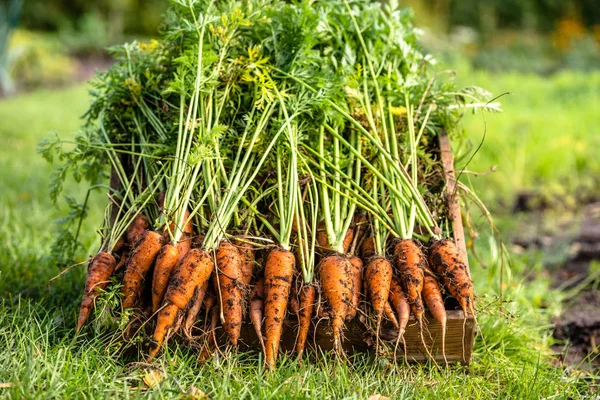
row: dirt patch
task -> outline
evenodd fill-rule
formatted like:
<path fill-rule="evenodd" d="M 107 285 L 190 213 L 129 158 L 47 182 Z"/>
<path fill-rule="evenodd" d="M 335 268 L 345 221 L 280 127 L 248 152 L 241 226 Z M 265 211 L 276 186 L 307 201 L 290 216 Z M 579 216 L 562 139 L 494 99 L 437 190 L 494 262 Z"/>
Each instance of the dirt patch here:
<path fill-rule="evenodd" d="M 565 364 L 591 371 L 600 369 L 600 315 L 600 291 L 587 287 L 573 299 L 571 304 L 567 307 L 561 316 L 553 321 L 555 326 L 554 337 L 564 341 L 565 345 L 554 345 L 554 350 L 561 353 Z M 595 260 L 600 260 L 600 203 L 594 203 L 585 207 L 580 231 L 570 247 L 572 251 L 563 266 L 554 273 L 555 286 L 567 289 L 584 283 L 590 274 L 590 263 Z"/>
<path fill-rule="evenodd" d="M 578 296 L 573 304 L 565 310 L 561 316 L 553 321 L 555 326 L 554 337 L 565 341 L 564 345 L 554 345 L 552 349 L 561 354 L 563 363 L 582 369 L 590 371 L 600 369 L 600 318 L 600 291 L 587 291 Z"/>

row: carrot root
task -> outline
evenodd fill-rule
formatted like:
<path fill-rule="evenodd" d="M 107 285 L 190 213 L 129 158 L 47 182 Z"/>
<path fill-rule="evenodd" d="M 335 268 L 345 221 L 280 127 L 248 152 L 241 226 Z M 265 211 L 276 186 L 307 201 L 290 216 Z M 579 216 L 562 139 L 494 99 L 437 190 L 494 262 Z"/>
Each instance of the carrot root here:
<path fill-rule="evenodd" d="M 243 315 L 243 294 L 241 286 L 241 267 L 243 262 L 241 254 L 235 246 L 229 242 L 222 242 L 218 247 L 216 255 L 218 273 L 215 277 L 218 283 L 220 297 L 221 313 L 221 318 L 224 330 L 231 344 L 235 346 L 239 339 Z"/>
<path fill-rule="evenodd" d="M 179 262 L 172 273 L 162 306 L 158 312 L 157 323 L 153 336 L 154 340 L 154 347 L 150 350 L 149 360 L 156 354 L 161 346 L 168 331 L 175 323 L 178 315 L 181 311 L 185 310 L 192 298 L 197 288 L 202 286 L 210 277 L 214 268 L 214 263 L 210 254 L 203 250 L 199 249 L 192 249 L 186 255 L 180 264 Z"/>
<path fill-rule="evenodd" d="M 348 322 L 355 318 L 359 307 L 360 301 L 361 291 L 363 276 L 363 272 L 364 266 L 362 261 L 358 256 L 353 256 L 349 258 L 349 260 L 352 266 L 353 286 L 352 304 L 348 309 L 346 316 L 346 322 Z"/>
<path fill-rule="evenodd" d="M 301 359 L 304 351 L 310 327 L 310 324 L 315 304 L 317 291 L 313 285 L 304 285 L 300 291 L 300 302 L 298 314 L 298 334 L 296 344 L 296 349 L 299 359 Z"/>
<path fill-rule="evenodd" d="M 284 319 L 295 265 L 295 257 L 293 253 L 282 248 L 274 248 L 269 254 L 266 261 L 264 274 L 265 278 L 265 359 L 267 368 L 274 369 L 279 347 Z"/>
<path fill-rule="evenodd" d="M 255 283 L 250 300 L 250 319 L 255 331 L 264 354 L 265 348 L 264 338 L 262 334 L 262 323 L 264 311 L 264 278 L 261 278 Z"/>
<path fill-rule="evenodd" d="M 153 264 L 163 244 L 163 240 L 161 235 L 153 231 L 146 231 L 135 247 L 132 251 L 128 260 L 123 280 L 122 295 L 123 293 L 122 308 L 125 309 L 132 308 L 136 303 L 143 288 L 144 280 L 146 276 Z"/>
<path fill-rule="evenodd" d="M 179 257 L 179 253 L 177 247 L 171 244 L 166 244 L 161 249 L 156 259 L 152 282 L 152 309 L 153 313 L 157 312 L 165 294 L 171 273 L 178 261 Z"/>
<path fill-rule="evenodd" d="M 341 355 L 342 332 L 344 327 L 344 320 L 346 316 L 348 307 L 352 304 L 353 290 L 353 285 L 352 266 L 348 258 L 339 254 L 332 254 L 323 258 L 320 265 L 320 281 L 324 297 L 329 307 L 329 314 L 332 321 L 331 323 L 333 331 L 334 341 L 334 350 Z"/>
<path fill-rule="evenodd" d="M 89 317 L 94 307 L 94 302 L 99 293 L 99 289 L 104 289 L 108 284 L 111 276 L 115 268 L 116 261 L 112 255 L 106 252 L 99 252 L 93 259 L 89 265 L 86 280 L 84 291 L 81 304 L 80 311 L 77 323 L 76 331 L 78 333 Z"/>

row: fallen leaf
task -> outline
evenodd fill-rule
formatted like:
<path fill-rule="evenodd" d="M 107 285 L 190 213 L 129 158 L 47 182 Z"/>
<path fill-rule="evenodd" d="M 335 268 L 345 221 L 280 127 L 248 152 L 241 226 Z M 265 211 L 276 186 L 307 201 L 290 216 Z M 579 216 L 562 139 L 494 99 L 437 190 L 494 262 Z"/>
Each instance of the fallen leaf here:
<path fill-rule="evenodd" d="M 193 400 L 209 400 L 209 398 L 207 394 L 201 390 L 196 387 L 192 386 L 191 386 L 186 393 L 187 394 L 183 397 L 186 399 Z"/>
<path fill-rule="evenodd" d="M 5 382 L 7 383 L 0 383 L 0 389 L 11 388 L 13 385 L 13 383 L 9 382 Z"/>
<path fill-rule="evenodd" d="M 143 378 L 144 383 L 150 388 L 152 388 L 159 385 L 163 378 L 163 373 L 158 370 L 154 370 L 154 369 L 146 373 L 146 374 Z"/>
<path fill-rule="evenodd" d="M 381 395 L 382 394 L 373 394 L 368 397 L 368 400 L 391 400 L 389 397 Z"/>

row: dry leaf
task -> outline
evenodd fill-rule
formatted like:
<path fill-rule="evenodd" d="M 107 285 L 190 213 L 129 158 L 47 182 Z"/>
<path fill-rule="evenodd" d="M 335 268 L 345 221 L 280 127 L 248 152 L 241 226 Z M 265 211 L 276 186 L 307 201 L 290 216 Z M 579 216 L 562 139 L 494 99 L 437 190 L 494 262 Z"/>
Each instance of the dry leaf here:
<path fill-rule="evenodd" d="M 5 382 L 7 383 L 0 383 L 0 389 L 11 388 L 13 385 L 13 383 L 9 382 Z"/>
<path fill-rule="evenodd" d="M 188 390 L 186 394 L 185 399 L 194 400 L 209 400 L 209 398 L 207 394 L 201 390 L 196 387 L 192 386 L 188 389 Z"/>
<path fill-rule="evenodd" d="M 152 388 L 158 386 L 163 379 L 163 375 L 161 371 L 153 369 L 147 373 L 146 374 L 143 378 L 144 383 L 150 388 Z"/>
<path fill-rule="evenodd" d="M 368 400 L 392 400 L 388 397 L 384 396 L 380 394 L 373 394 L 368 397 Z"/>

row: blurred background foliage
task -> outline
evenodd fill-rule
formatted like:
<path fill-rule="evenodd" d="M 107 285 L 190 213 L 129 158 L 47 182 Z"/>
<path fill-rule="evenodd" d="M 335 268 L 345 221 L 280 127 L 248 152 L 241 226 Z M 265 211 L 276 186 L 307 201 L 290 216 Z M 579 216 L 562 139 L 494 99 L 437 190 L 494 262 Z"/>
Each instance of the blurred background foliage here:
<path fill-rule="evenodd" d="M 600 0 L 401 0 L 400 4 L 412 7 L 416 16 L 417 24 L 423 28 L 422 43 L 448 66 L 465 59 L 475 68 L 498 72 L 511 71 L 551 74 L 563 69 L 590 70 L 600 65 Z M 11 93 L 17 88 L 28 89 L 46 84 L 55 85 L 69 80 L 74 74 L 81 79 L 88 78 L 90 70 L 107 58 L 106 47 L 132 39 L 144 39 L 158 34 L 162 16 L 168 5 L 168 0 L 0 0 L 0 93 Z"/>

